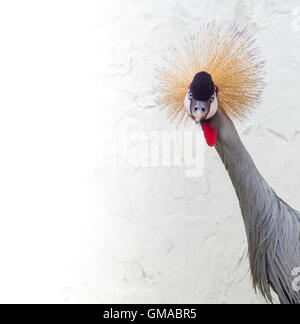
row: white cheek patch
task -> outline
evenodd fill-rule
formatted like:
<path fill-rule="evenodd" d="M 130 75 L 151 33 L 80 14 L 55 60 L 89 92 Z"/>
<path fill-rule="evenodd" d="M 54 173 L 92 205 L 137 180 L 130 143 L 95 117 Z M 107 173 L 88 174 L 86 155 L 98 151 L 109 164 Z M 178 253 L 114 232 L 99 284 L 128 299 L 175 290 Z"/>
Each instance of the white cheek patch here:
<path fill-rule="evenodd" d="M 215 115 L 218 109 L 218 101 L 216 93 L 214 93 L 215 97 L 215 99 L 211 104 L 209 113 L 206 118 L 206 120 L 210 119 L 211 118 Z"/>
<path fill-rule="evenodd" d="M 190 107 L 191 101 L 188 96 L 189 92 L 190 91 L 188 91 L 184 100 L 184 107 L 189 116 L 191 116 L 191 112 Z"/>

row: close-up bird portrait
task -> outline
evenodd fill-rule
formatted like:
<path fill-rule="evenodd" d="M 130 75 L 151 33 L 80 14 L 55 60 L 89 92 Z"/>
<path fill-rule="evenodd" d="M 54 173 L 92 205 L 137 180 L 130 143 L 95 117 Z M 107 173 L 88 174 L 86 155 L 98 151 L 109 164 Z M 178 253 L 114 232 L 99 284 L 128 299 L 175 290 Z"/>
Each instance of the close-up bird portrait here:
<path fill-rule="evenodd" d="M 200 319 L 200 304 L 300 304 L 300 102 L 300 4 L 298 0 L 224 0 L 142 0 L 42 1 L 31 0 L 0 3 L 1 45 L 1 102 L 0 221 L 0 304 L 96 304 L 98 308 L 84 313 L 74 312 L 74 319 L 128 321 L 182 319 Z"/>

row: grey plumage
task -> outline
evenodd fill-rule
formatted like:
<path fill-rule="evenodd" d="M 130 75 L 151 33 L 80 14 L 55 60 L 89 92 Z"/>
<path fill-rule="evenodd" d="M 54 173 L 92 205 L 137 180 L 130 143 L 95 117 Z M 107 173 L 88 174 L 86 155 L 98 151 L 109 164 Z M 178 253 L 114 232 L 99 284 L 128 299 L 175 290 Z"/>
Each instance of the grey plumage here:
<path fill-rule="evenodd" d="M 300 213 L 292 208 L 279 198 L 258 171 L 250 155 L 243 145 L 231 119 L 220 110 L 209 122 L 217 131 L 218 135 L 215 147 L 227 170 L 238 197 L 243 218 L 248 241 L 248 250 L 250 266 L 254 287 L 259 290 L 268 301 L 272 302 L 271 289 L 276 292 L 282 304 L 300 304 L 300 294 L 296 292 L 292 285 L 293 279 L 292 272 L 296 267 L 300 267 Z"/>

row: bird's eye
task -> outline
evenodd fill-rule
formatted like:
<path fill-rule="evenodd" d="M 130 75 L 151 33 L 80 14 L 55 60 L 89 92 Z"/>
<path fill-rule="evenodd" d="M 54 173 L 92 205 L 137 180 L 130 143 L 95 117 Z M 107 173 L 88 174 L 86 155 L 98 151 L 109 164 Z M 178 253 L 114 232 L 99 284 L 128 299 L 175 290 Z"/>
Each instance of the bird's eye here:
<path fill-rule="evenodd" d="M 188 97 L 191 101 L 193 97 L 193 96 L 191 92 L 188 93 Z"/>
<path fill-rule="evenodd" d="M 215 99 L 215 95 L 212 95 L 210 99 L 210 100 L 212 103 Z"/>

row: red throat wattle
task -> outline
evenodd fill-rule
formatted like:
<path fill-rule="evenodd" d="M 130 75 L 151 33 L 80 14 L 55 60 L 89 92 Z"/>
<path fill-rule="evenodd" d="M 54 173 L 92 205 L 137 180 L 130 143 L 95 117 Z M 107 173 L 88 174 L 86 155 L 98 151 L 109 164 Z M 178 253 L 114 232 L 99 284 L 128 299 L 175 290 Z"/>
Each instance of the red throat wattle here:
<path fill-rule="evenodd" d="M 213 147 L 215 144 L 217 136 L 217 134 L 213 127 L 209 124 L 205 122 L 201 124 L 207 144 L 209 145 L 207 146 Z"/>

